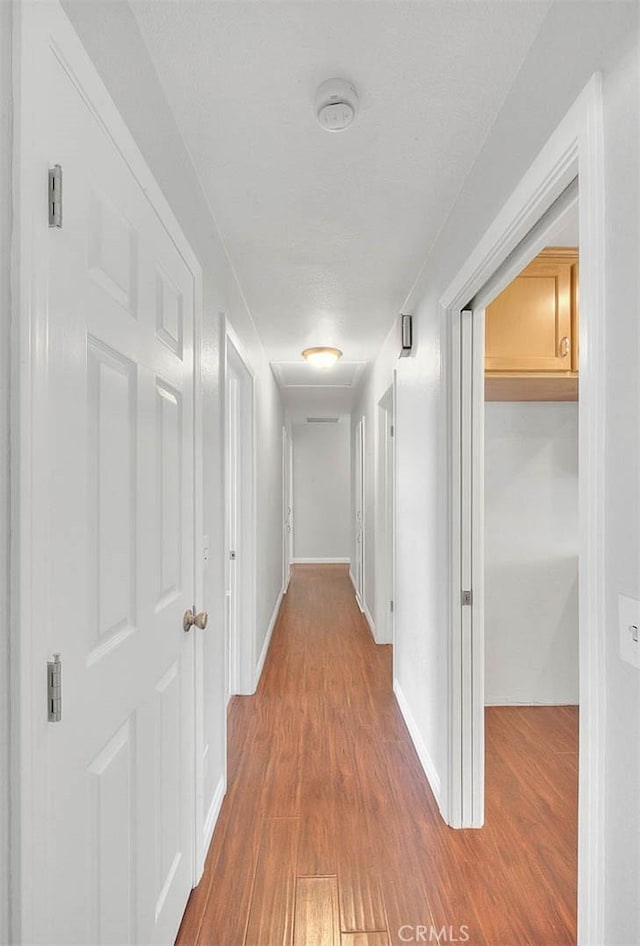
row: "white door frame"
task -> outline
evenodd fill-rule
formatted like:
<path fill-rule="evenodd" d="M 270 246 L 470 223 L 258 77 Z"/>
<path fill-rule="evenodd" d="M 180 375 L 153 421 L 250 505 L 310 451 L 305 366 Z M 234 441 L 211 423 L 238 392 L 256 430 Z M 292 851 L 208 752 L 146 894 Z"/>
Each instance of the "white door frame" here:
<path fill-rule="evenodd" d="M 38 343 L 42 331 L 43 305 L 47 297 L 46 244 L 41 223 L 46 212 L 47 172 L 50 160 L 43 147 L 40 123 L 42 95 L 39 59 L 51 36 L 60 55 L 78 78 L 92 108 L 140 186 L 194 278 L 194 348 L 199 353 L 202 328 L 202 275 L 200 264 L 162 192 L 59 2 L 40 5 L 18 2 L 13 8 L 14 122 L 14 233 L 12 239 L 12 324 L 11 441 L 12 463 L 11 506 L 11 674 L 12 738 L 11 763 L 12 803 L 10 812 L 12 877 L 11 922 L 12 942 L 31 942 L 35 892 L 33 880 L 42 842 L 33 829 L 45 815 L 43 788 L 37 784 L 32 720 L 43 711 L 46 654 L 40 653 L 36 631 L 39 616 L 32 607 L 32 566 L 40 554 L 38 510 L 33 507 L 31 492 L 32 471 L 37 466 L 40 433 L 32 421 L 32 405 L 37 394 L 43 355 Z M 194 397 L 195 559 L 194 590 L 197 602 L 203 600 L 201 379 L 198 353 L 194 366 Z M 202 799 L 203 786 L 201 753 L 195 750 L 193 763 L 196 775 L 193 805 L 194 887 L 200 878 L 204 861 Z M 203 727 L 202 682 L 202 640 L 195 645 L 193 670 L 195 713 L 194 747 L 200 745 Z"/>
<path fill-rule="evenodd" d="M 10 884 L 9 853 L 9 775 L 10 769 L 9 740 L 11 712 L 9 660 L 9 633 L 4 633 L 0 642 L 0 884 L 0 942 L 10 942 L 9 892 Z M 10 334 L 11 313 L 10 307 L 11 195 L 11 154 L 0 157 L 0 283 L 0 352 L 0 372 L 6 380 L 4 386 L 3 409 L 0 415 L 0 442 L 7 444 L 10 436 L 8 384 L 11 363 Z M 5 141 L 11 141 L 11 111 L 10 106 L 12 91 L 11 64 L 11 39 L 13 10 L 9 4 L 0 5 L 0 112 L 3 116 L 0 126 L 0 134 Z M 9 607 L 9 558 L 8 554 L 10 483 L 8 451 L 4 450 L 0 467 L 0 534 L 2 538 L 2 548 L 0 552 L 0 610 L 6 614 Z"/>
<path fill-rule="evenodd" d="M 283 574 L 282 595 L 286 594 L 290 583 L 292 554 L 293 530 L 292 483 L 292 450 L 291 437 L 287 425 L 282 425 L 282 507 L 283 537 L 282 542 Z"/>
<path fill-rule="evenodd" d="M 474 610 L 462 607 L 461 488 L 461 356 L 460 315 L 575 177 L 579 175 L 581 280 L 579 466 L 580 563 L 579 620 L 580 656 L 580 725 L 578 886 L 578 942 L 595 946 L 604 939 L 604 778 L 604 728 L 605 708 L 604 669 L 606 619 L 604 593 L 604 468 L 605 391 L 604 192 L 602 89 L 600 75 L 594 75 L 561 124 L 546 144 L 441 299 L 446 354 L 443 360 L 448 377 L 450 488 L 449 494 L 450 594 L 449 760 L 446 820 L 454 827 L 474 826 L 481 817 L 482 768 L 471 747 L 478 744 L 478 722 L 483 709 L 478 702 L 484 669 L 473 663 L 472 633 L 464 634 L 463 611 Z M 482 463 L 482 456 L 475 455 L 474 464 Z M 478 334 L 482 320 L 475 320 Z"/>
<path fill-rule="evenodd" d="M 376 571 L 376 640 L 379 643 L 393 643 L 395 595 L 395 513 L 396 509 L 395 492 L 395 371 L 394 380 L 377 403 L 376 543 L 375 565 Z"/>
<path fill-rule="evenodd" d="M 356 561 L 359 554 L 359 572 L 356 568 L 354 585 L 358 604 L 361 611 L 365 612 L 365 496 L 365 417 L 362 416 L 356 426 L 355 460 L 354 483 L 355 488 L 354 517 L 354 529 Z M 360 521 L 358 525 L 358 504 L 360 511 Z M 361 548 L 358 554 L 358 544 Z"/>
<path fill-rule="evenodd" d="M 229 464 L 229 437 L 227 405 L 230 358 L 236 360 L 244 375 L 241 391 L 240 418 L 241 450 L 241 523 L 241 546 L 238 559 L 240 576 L 239 591 L 240 616 L 238 635 L 235 639 L 229 618 L 229 607 L 225 608 L 226 622 L 225 634 L 227 677 L 229 665 L 235 666 L 235 679 L 227 679 L 227 693 L 248 695 L 254 693 L 257 684 L 256 673 L 256 498 L 255 373 L 240 341 L 226 316 L 223 320 L 224 407 L 225 479 L 225 575 L 226 587 L 230 592 L 229 573 L 229 524 L 227 514 L 230 491 Z"/>

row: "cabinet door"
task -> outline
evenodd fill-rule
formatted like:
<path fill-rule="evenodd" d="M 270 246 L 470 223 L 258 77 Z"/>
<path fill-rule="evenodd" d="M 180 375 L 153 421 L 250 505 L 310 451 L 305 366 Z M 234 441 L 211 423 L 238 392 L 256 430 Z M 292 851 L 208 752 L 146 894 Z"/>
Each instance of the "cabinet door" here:
<path fill-rule="evenodd" d="M 576 255 L 551 256 L 544 253 L 538 257 L 506 288 L 486 310 L 486 371 L 572 371 L 572 269 L 576 261 Z"/>
<path fill-rule="evenodd" d="M 571 349 L 572 371 L 578 372 L 579 366 L 579 264 L 577 260 L 571 267 L 572 289 L 572 324 Z"/>

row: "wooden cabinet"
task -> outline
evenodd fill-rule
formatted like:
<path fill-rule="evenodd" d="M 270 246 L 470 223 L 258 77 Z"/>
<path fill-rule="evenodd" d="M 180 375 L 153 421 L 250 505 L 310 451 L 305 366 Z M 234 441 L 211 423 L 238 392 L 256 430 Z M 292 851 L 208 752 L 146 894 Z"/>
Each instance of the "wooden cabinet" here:
<path fill-rule="evenodd" d="M 487 373 L 543 373 L 564 374 L 578 372 L 578 251 L 574 248 L 547 248 L 486 308 L 485 366 Z"/>

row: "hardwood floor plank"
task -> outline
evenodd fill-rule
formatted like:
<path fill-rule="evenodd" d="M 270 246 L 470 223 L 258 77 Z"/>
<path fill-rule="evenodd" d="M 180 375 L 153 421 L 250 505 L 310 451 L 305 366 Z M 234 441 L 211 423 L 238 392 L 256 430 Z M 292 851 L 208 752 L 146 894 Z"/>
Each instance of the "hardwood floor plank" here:
<path fill-rule="evenodd" d="M 267 818 L 264 823 L 259 855 L 256 866 L 254 884 L 245 937 L 245 946 L 292 946 L 297 860 L 298 831 L 299 823 L 297 818 Z"/>
<path fill-rule="evenodd" d="M 328 735 L 329 731 L 325 700 L 321 697 L 309 700 L 303 723 L 300 794 L 301 817 L 298 857 L 298 870 L 301 875 L 335 875 L 337 871 L 334 783 L 331 774 L 331 759 Z"/>
<path fill-rule="evenodd" d="M 298 877 L 296 887 L 294 946 L 340 946 L 338 890 L 336 877 Z"/>
<path fill-rule="evenodd" d="M 345 566 L 297 566 L 274 633 L 260 684 L 254 697 L 234 697 L 229 708 L 229 784 L 201 883 L 191 896 L 177 942 L 182 946 L 299 946 L 326 942 L 330 898 L 338 918 L 332 946 L 401 946 L 413 932 L 415 942 L 466 942 L 470 946 L 574 946 L 576 937 L 577 793 L 578 712 L 576 707 L 489 707 L 486 712 L 486 822 L 480 831 L 454 831 L 444 824 L 392 692 L 391 647 L 376 645 L 356 604 Z"/>
<path fill-rule="evenodd" d="M 389 946 L 389 939 L 387 931 L 371 931 L 367 932 L 359 932 L 343 933 L 341 939 L 341 946 Z"/>

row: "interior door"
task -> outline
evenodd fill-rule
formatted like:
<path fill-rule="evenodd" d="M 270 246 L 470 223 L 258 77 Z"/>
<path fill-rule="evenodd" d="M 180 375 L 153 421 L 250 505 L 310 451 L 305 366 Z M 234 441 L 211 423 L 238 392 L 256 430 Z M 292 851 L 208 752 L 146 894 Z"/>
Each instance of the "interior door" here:
<path fill-rule="evenodd" d="M 62 227 L 47 228 L 46 199 L 38 225 L 47 275 L 46 297 L 38 300 L 41 330 L 35 341 L 40 368 L 32 399 L 34 448 L 39 461 L 33 466 L 33 506 L 43 514 L 34 548 L 34 608 L 39 618 L 37 633 L 45 654 L 59 653 L 62 665 L 61 720 L 48 722 L 43 691 L 35 694 L 36 782 L 43 801 L 34 830 L 39 850 L 33 883 L 33 942 L 52 944 L 173 944 L 194 877 L 194 631 L 183 630 L 183 615 L 194 603 L 194 277 L 92 103 L 92 90 L 83 86 L 90 66 L 80 53 L 81 77 L 53 41 L 43 59 L 40 95 L 47 101 L 42 143 L 50 165 L 61 164 L 63 177 Z"/>
<path fill-rule="evenodd" d="M 228 696 L 239 693 L 240 606 L 239 569 L 238 557 L 241 534 L 241 499 L 242 495 L 240 421 L 241 398 L 240 382 L 231 365 L 228 365 L 227 384 L 227 418 L 226 427 L 227 449 L 227 487 L 226 491 L 227 521 L 227 563 L 228 667 Z"/>
<path fill-rule="evenodd" d="M 394 609 L 394 508 L 395 499 L 394 476 L 394 444 L 393 413 L 394 391 L 392 385 L 378 403 L 378 461 L 379 479 L 377 492 L 378 514 L 378 527 L 380 531 L 380 540 L 376 556 L 377 618 L 376 624 L 377 638 L 380 642 L 393 643 Z"/>
<path fill-rule="evenodd" d="M 463 309 L 460 314 L 460 483 L 461 487 L 460 506 L 461 645 L 461 712 L 462 716 L 461 767 L 461 823 L 479 828 L 484 822 L 484 637 L 483 627 L 484 563 L 481 545 L 476 538 L 484 534 L 484 309 Z"/>
<path fill-rule="evenodd" d="M 227 635 L 229 658 L 229 693 L 246 695 L 255 692 L 256 657 L 255 653 L 256 631 L 255 576 L 255 527 L 254 414 L 253 408 L 254 386 L 253 374 L 227 326 L 225 367 L 227 400 L 226 415 L 226 467 L 228 628 Z"/>

